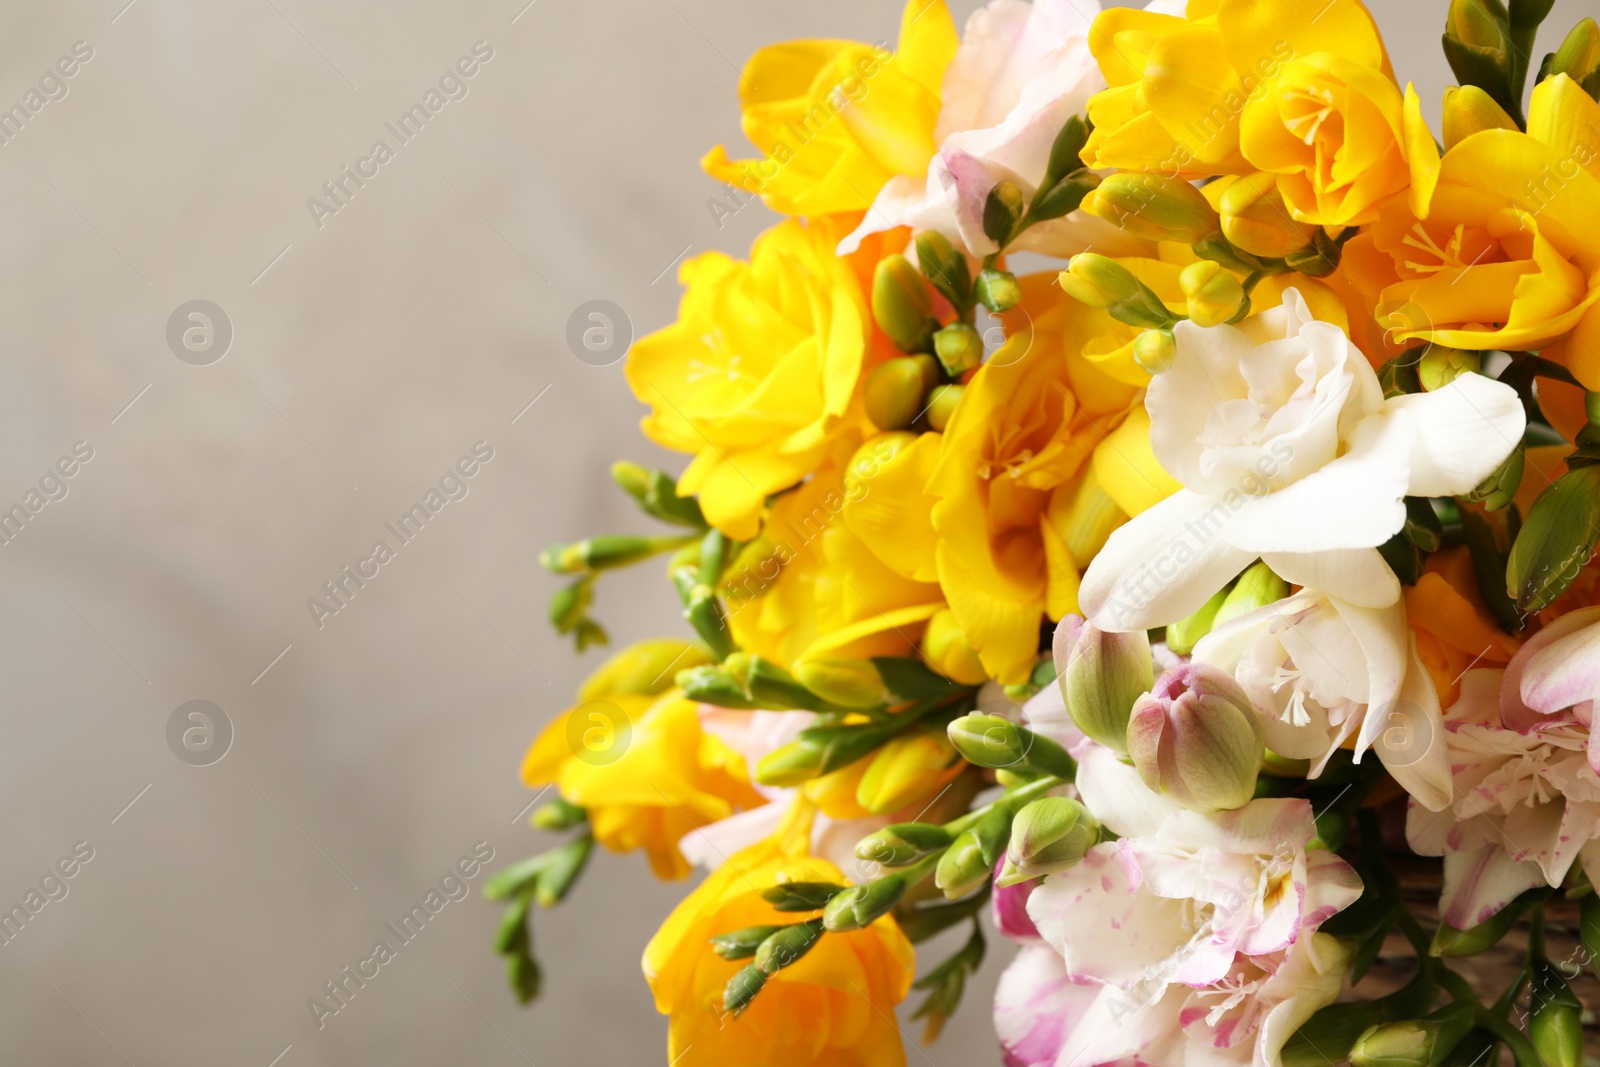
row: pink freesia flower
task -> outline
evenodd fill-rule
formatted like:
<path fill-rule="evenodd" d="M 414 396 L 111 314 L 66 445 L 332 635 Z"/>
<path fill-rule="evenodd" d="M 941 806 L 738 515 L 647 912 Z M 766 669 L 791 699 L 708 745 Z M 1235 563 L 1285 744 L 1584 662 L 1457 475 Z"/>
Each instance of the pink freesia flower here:
<path fill-rule="evenodd" d="M 1600 780 L 1594 765 L 1593 696 L 1582 680 L 1595 671 L 1596 608 L 1566 615 L 1527 642 L 1506 670 L 1472 670 L 1462 678 L 1460 700 L 1445 714 L 1446 737 L 1456 791 L 1449 808 L 1433 813 L 1413 805 L 1408 815 L 1407 834 L 1411 847 L 1420 854 L 1445 856 L 1441 917 L 1450 925 L 1465 929 L 1486 920 L 1523 891 L 1541 885 L 1560 886 L 1576 861 L 1592 879 L 1600 879 Z"/>
<path fill-rule="evenodd" d="M 990 190 L 1001 180 L 1014 180 L 1029 198 L 1041 183 L 1055 138 L 1070 117 L 1085 113 L 1089 97 L 1106 86 L 1087 44 L 1090 25 L 1100 10 L 1099 0 L 994 0 L 969 18 L 961 46 L 945 74 L 935 140 L 942 146 L 930 162 L 926 178 L 898 175 L 884 186 L 858 229 L 838 246 L 841 255 L 855 250 L 864 236 L 901 226 L 938 230 L 976 257 L 999 250 L 982 229 L 983 209 Z M 1066 217 L 1031 227 L 1013 247 L 1067 256 L 1093 245 L 1106 254 L 1137 253 L 1142 246 L 1112 223 L 1075 211 Z"/>
<path fill-rule="evenodd" d="M 1360 896 L 1361 884 L 1353 869 L 1328 851 L 1305 847 L 1316 833 L 1311 808 L 1304 800 L 1261 799 L 1235 811 L 1206 815 L 1182 810 L 1144 787 L 1135 772 L 1104 750 L 1084 752 L 1078 779 L 1086 805 L 1123 839 L 1096 846 L 1076 868 L 1047 878 L 1031 893 L 1026 907 L 1044 941 L 1060 956 L 1059 971 L 1035 951 L 1021 958 L 1002 985 L 996 1020 L 1013 1063 L 1094 1065 L 1115 1063 L 1212 1064 L 1276 1063 L 1282 1044 L 1309 1015 L 1337 997 L 1348 957 L 1336 939 L 1315 935 L 1316 927 Z M 1055 1055 L 1040 1052 L 1054 1040 Z"/>

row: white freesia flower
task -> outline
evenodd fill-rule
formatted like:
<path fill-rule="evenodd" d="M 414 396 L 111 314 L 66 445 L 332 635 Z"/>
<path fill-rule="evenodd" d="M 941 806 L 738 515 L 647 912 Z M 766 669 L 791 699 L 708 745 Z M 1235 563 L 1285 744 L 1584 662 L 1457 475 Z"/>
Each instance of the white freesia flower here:
<path fill-rule="evenodd" d="M 1363 608 L 1310 589 L 1223 623 L 1195 646 L 1194 659 L 1230 672 L 1261 713 L 1267 748 L 1284 757 L 1313 761 L 1308 777 L 1319 776 L 1331 755 L 1353 737 L 1356 760 L 1371 747 L 1401 785 L 1424 806 L 1437 811 L 1450 803 L 1451 780 L 1438 697 L 1416 652 L 1401 602 L 1382 608 Z"/>
<path fill-rule="evenodd" d="M 1098 0 L 994 0 L 970 16 L 961 46 L 945 74 L 940 112 L 934 134 L 940 148 L 931 161 L 926 179 L 897 175 L 884 186 L 858 229 L 839 245 L 841 255 L 855 250 L 864 236 L 902 226 L 939 231 L 976 257 L 999 250 L 982 229 L 982 212 L 990 190 L 1001 180 L 1013 180 L 1029 198 L 1044 178 L 1051 147 L 1068 118 L 1085 113 L 1089 97 L 1106 86 L 1088 46 L 1089 27 L 1101 8 Z M 1062 255 L 1072 254 L 1093 245 L 1110 255 L 1140 247 L 1115 225 L 1076 211 L 1065 218 L 1034 226 L 1012 247 Z"/>
<path fill-rule="evenodd" d="M 1091 623 L 1108 630 L 1146 629 L 1184 619 L 1258 557 L 1292 584 L 1319 588 L 1349 604 L 1376 608 L 1396 602 L 1400 586 L 1376 549 L 1404 526 L 1406 496 L 1445 496 L 1468 492 L 1498 467 L 1523 436 L 1526 414 L 1510 386 L 1470 372 L 1437 391 L 1387 399 L 1367 359 L 1336 325 L 1315 320 L 1297 290 L 1288 289 L 1282 304 L 1233 326 L 1202 328 L 1185 321 L 1176 327 L 1177 355 L 1171 368 L 1153 378 L 1146 396 L 1153 450 L 1160 463 L 1184 488 L 1119 528 L 1088 567 L 1079 600 Z"/>
<path fill-rule="evenodd" d="M 1064 960 L 1058 975 L 1035 959 L 1028 964 L 1032 993 L 1013 989 L 1000 999 L 1003 1040 L 1009 1031 L 1019 1049 L 1045 1044 L 1025 1007 L 1046 1002 L 1062 1015 L 1057 1063 L 1104 1064 L 1132 1060 L 1190 1065 L 1272 1063 L 1298 1024 L 1337 995 L 1347 960 L 1334 938 L 1315 938 L 1316 927 L 1359 897 L 1362 883 L 1350 867 L 1327 850 L 1306 849 L 1316 830 L 1310 805 L 1302 800 L 1261 799 L 1234 811 L 1209 816 L 1183 810 L 1144 787 L 1137 775 L 1106 749 L 1085 751 L 1078 782 L 1086 805 L 1122 839 L 1095 847 L 1077 867 L 1045 879 L 1028 898 L 1027 909 L 1041 936 Z"/>
<path fill-rule="evenodd" d="M 1571 611 L 1524 644 L 1506 670 L 1472 670 L 1462 678 L 1460 698 L 1445 716 L 1448 748 L 1457 791 L 1451 807 L 1437 814 L 1414 806 L 1408 814 L 1407 837 L 1415 852 L 1445 857 L 1441 918 L 1461 929 L 1484 921 L 1525 890 L 1541 885 L 1560 886 L 1576 861 L 1600 885 L 1600 761 L 1593 722 L 1596 675 L 1600 670 L 1600 609 Z"/>

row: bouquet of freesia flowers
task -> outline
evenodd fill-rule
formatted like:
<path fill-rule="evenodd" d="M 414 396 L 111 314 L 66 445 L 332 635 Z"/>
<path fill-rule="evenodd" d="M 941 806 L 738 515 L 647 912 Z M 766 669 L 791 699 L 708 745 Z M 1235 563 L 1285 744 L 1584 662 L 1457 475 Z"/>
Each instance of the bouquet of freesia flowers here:
<path fill-rule="evenodd" d="M 614 478 L 668 533 L 596 537 L 548 550 L 546 565 L 570 578 L 550 616 L 580 649 L 607 639 L 590 608 L 602 575 L 662 556 L 693 636 L 644 642 L 609 658 L 526 754 L 524 782 L 559 792 L 532 820 L 567 841 L 498 875 L 487 892 L 510 903 L 498 947 L 524 1000 L 539 991 L 530 908 L 562 900 L 594 850 L 644 851 L 660 878 L 708 871 L 644 950 L 644 974 L 669 1021 L 672 1064 L 903 1064 L 894 1007 L 916 988 L 930 1040 L 954 1010 L 993 929 L 1022 946 L 1001 979 L 993 1019 L 1009 1065 L 1464 1064 L 1577 1067 L 1585 1017 L 1573 986 L 1600 948 L 1600 565 L 1600 26 L 1586 18 L 1540 63 L 1530 53 L 1552 0 L 1452 0 L 1442 43 L 1459 81 L 1437 110 L 1403 82 L 1360 0 L 1167 0 L 1101 12 L 1092 0 L 992 0 L 958 33 L 941 0 L 910 0 L 895 49 L 837 40 L 794 41 L 757 52 L 740 83 L 749 160 L 713 148 L 704 169 L 784 216 L 741 261 L 713 251 L 685 262 L 680 319 L 634 345 L 625 368 L 651 441 L 693 457 L 679 477 L 620 462 Z"/>

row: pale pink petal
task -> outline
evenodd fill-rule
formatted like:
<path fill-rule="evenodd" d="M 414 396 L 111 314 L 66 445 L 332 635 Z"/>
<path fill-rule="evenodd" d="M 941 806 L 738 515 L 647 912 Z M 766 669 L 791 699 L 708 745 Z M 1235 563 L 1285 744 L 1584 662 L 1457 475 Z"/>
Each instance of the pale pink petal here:
<path fill-rule="evenodd" d="M 1068 1038 L 1101 989 L 1098 985 L 1074 982 L 1067 974 L 1062 960 L 1054 950 L 1044 946 L 1025 946 L 1002 973 L 995 993 L 994 1026 L 1009 1067 L 1052 1067 Z"/>
<path fill-rule="evenodd" d="M 1518 654 L 1522 669 L 1519 687 L 1523 699 L 1530 708 L 1550 714 L 1600 697 L 1600 605 L 1567 613 L 1532 639 Z"/>
<path fill-rule="evenodd" d="M 1445 853 L 1444 886 L 1440 904 L 1442 920 L 1459 929 L 1467 929 L 1487 920 L 1523 891 L 1546 883 L 1536 864 L 1519 862 L 1508 855 L 1501 844 L 1490 842 L 1472 850 Z"/>

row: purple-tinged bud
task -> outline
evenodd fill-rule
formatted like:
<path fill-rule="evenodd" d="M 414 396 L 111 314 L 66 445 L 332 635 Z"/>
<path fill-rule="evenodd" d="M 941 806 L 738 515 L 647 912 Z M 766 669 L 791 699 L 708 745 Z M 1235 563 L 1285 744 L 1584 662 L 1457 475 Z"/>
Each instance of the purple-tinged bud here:
<path fill-rule="evenodd" d="M 1144 783 L 1192 810 L 1207 812 L 1235 809 L 1251 801 L 1264 756 L 1264 742 L 1257 716 L 1247 696 L 1229 674 L 1207 664 L 1191 663 L 1166 671 L 1135 705 L 1128 724 L 1126 748 Z"/>

